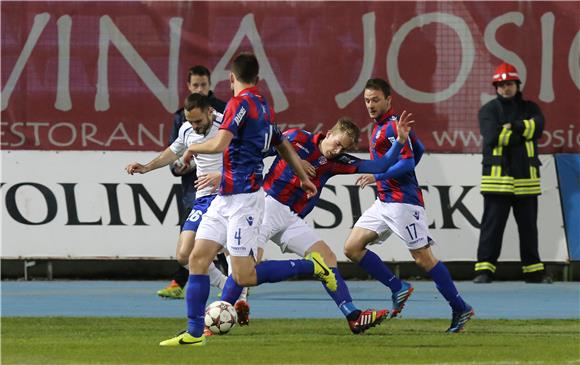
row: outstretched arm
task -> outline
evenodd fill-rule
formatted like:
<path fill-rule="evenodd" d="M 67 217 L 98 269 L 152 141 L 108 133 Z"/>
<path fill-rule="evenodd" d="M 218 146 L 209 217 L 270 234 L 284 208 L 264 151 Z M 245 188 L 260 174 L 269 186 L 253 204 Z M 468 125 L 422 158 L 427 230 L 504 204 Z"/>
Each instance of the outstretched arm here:
<path fill-rule="evenodd" d="M 393 178 L 397 178 L 413 170 L 415 166 L 415 162 L 413 158 L 409 158 L 400 160 L 392 166 L 385 172 L 381 174 L 375 174 L 377 175 L 369 174 L 362 175 L 356 180 L 356 185 L 358 185 L 362 188 L 374 183 L 379 180 L 383 180 Z"/>
<path fill-rule="evenodd" d="M 179 157 L 169 148 L 167 148 L 162 152 L 155 158 L 145 165 L 135 162 L 128 165 L 125 168 L 128 174 L 140 173 L 143 174 L 155 169 L 165 166 L 175 161 Z"/>
<path fill-rule="evenodd" d="M 379 159 L 375 160 L 359 160 L 356 173 L 369 173 L 373 174 L 387 171 L 389 167 L 393 166 L 398 159 L 400 154 L 400 152 L 404 145 L 399 142 L 395 142 L 391 147 L 388 152 L 384 156 Z"/>

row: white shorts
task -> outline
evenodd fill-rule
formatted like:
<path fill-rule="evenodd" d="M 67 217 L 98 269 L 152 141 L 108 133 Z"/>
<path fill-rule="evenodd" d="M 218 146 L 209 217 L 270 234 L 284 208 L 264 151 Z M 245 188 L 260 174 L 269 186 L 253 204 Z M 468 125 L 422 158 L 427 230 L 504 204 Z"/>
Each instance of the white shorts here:
<path fill-rule="evenodd" d="M 430 237 L 424 208 L 416 205 L 400 203 L 386 203 L 377 199 L 371 207 L 365 211 L 354 226 L 367 229 L 375 232 L 379 235 L 378 239 L 369 244 L 383 243 L 393 232 L 405 242 L 408 249 L 413 250 L 435 244 L 434 240 Z"/>
<path fill-rule="evenodd" d="M 256 259 L 259 228 L 263 218 L 264 206 L 264 191 L 261 189 L 255 192 L 244 194 L 224 195 L 226 196 L 218 195 L 213 201 L 205 214 L 196 234 L 196 239 L 201 239 L 212 240 L 225 247 L 231 256 L 252 256 Z"/>
<path fill-rule="evenodd" d="M 291 252 L 303 257 L 313 244 L 321 240 L 312 228 L 301 218 L 287 206 L 279 202 L 270 196 L 266 195 L 265 202 L 264 217 L 262 225 L 260 228 L 260 234 L 259 247 L 263 247 L 268 240 L 271 240 L 280 247 L 282 252 Z"/>

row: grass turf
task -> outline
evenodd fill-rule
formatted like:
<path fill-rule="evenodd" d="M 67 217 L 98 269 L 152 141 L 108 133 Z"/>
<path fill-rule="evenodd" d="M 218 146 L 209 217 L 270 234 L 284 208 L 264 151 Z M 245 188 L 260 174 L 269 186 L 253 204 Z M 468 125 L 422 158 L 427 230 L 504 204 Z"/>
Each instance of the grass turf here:
<path fill-rule="evenodd" d="M 10 364 L 208 364 L 528 364 L 580 364 L 580 320 L 471 320 L 465 333 L 450 335 L 443 333 L 449 323 L 443 320 L 423 320 L 393 319 L 358 336 L 351 335 L 345 321 L 336 319 L 302 320 L 298 319 L 252 320 L 250 327 L 234 328 L 229 335 L 210 337 L 206 347 L 162 348 L 157 345 L 159 341 L 169 338 L 186 323 L 183 319 L 139 318 L 72 318 L 68 317 L 32 318 L 2 318 L 1 364 Z"/>

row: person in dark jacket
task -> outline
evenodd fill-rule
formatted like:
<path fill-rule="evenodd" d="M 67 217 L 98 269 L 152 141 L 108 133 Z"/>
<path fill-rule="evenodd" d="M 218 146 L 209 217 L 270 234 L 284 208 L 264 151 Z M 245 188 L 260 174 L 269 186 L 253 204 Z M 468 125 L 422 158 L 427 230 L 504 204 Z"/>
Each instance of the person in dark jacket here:
<path fill-rule="evenodd" d="M 192 204 L 195 200 L 196 194 L 195 184 L 196 178 L 196 172 L 194 164 L 184 165 L 180 159 L 170 166 L 171 173 L 175 176 L 180 176 L 182 185 L 183 197 L 179 207 L 181 227 L 181 229 L 192 208 Z M 215 97 L 214 93 L 210 90 L 211 86 L 210 72 L 205 66 L 197 65 L 192 67 L 188 70 L 187 81 L 187 88 L 190 93 L 198 93 L 209 97 L 210 105 L 213 109 L 215 113 L 223 114 L 227 103 Z M 187 282 L 190 272 L 179 264 L 176 272 L 172 275 L 172 280 L 168 286 L 158 291 L 157 294 L 162 297 L 174 299 L 184 299 L 184 293 L 183 289 Z M 186 121 L 184 113 L 184 109 L 181 108 L 174 113 L 171 133 L 169 137 L 169 146 L 177 139 L 181 125 Z M 222 262 L 222 266 L 227 265 L 223 257 L 219 260 Z"/>
<path fill-rule="evenodd" d="M 533 102 L 523 99 L 520 89 L 521 82 L 515 67 L 504 62 L 496 70 L 493 76 L 493 84 L 496 89 L 497 97 L 486 104 L 479 111 L 480 130 L 483 137 L 483 152 L 481 189 L 484 199 L 484 206 L 475 271 L 474 283 L 489 283 L 493 281 L 498 259 L 500 255 L 504 230 L 511 208 L 517 223 L 520 242 L 520 253 L 524 280 L 529 283 L 551 282 L 540 259 L 538 248 L 537 215 L 538 207 L 538 197 L 541 193 L 537 140 L 541 137 L 544 127 L 544 117 L 538 105 Z"/>

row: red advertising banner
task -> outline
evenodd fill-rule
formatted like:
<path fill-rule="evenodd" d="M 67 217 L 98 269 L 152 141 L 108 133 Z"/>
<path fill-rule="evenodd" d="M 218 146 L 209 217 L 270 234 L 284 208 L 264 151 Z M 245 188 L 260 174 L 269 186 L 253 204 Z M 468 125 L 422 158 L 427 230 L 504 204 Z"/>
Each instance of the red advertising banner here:
<path fill-rule="evenodd" d="M 523 97 L 538 102 L 546 117 L 546 129 L 540 144 L 542 153 L 580 152 L 580 23 L 577 2 L 191 2 L 1 2 L 1 148 L 8 150 L 160 150 L 167 145 L 172 115 L 186 95 L 186 71 L 195 64 L 205 64 L 212 72 L 213 89 L 224 100 L 231 95 L 227 81 L 229 63 L 238 51 L 254 51 L 261 64 L 260 87 L 276 110 L 282 128 L 298 126 L 314 131 L 327 129 L 342 115 L 352 116 L 368 134 L 371 124 L 364 106 L 361 92 L 369 77 L 383 77 L 391 82 L 395 109 L 412 111 L 417 118 L 416 130 L 430 152 L 470 153 L 482 150 L 476 111 L 496 94 L 490 82 L 494 68 L 504 60 L 517 66 L 523 82 Z M 364 137 L 360 147 L 365 150 L 369 143 Z"/>

